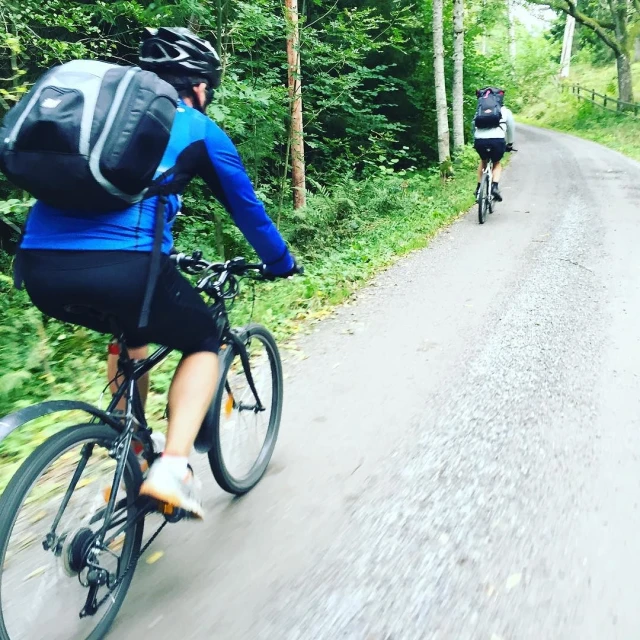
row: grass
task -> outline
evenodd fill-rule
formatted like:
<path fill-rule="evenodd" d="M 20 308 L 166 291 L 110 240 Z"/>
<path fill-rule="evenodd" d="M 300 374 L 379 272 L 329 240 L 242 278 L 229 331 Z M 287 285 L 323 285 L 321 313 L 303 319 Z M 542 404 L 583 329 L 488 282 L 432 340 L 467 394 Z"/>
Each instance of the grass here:
<path fill-rule="evenodd" d="M 615 61 L 609 64 L 600 66 L 593 66 L 586 64 L 579 64 L 571 66 L 569 81 L 604 94 L 618 98 L 617 77 L 617 71 Z M 640 62 L 632 63 L 632 72 L 633 86 L 640 90 Z"/>
<path fill-rule="evenodd" d="M 370 280 L 372 276 L 409 252 L 426 246 L 435 233 L 472 205 L 476 162 L 475 152 L 468 150 L 451 179 L 443 183 L 437 174 L 416 174 L 412 176 L 387 175 L 364 182 L 348 182 L 334 192 L 314 195 L 306 211 L 295 213 L 299 217 L 288 222 L 296 253 L 305 268 L 305 274 L 290 280 L 257 285 L 254 302 L 249 288 L 238 300 L 232 312 L 233 324 L 242 324 L 251 318 L 266 325 L 286 348 L 288 340 L 308 329 Z M 0 372 L 0 415 L 48 398 L 74 398 L 96 404 L 104 387 L 105 337 L 45 319 L 31 306 L 24 292 L 15 292 L 6 275 L 0 278 Z M 64 414 L 64 422 L 57 413 L 26 425 L 0 443 L 0 489 L 4 486 L 18 464 L 36 445 L 64 426 L 87 419 L 80 414 Z M 153 372 L 149 408 L 150 423 L 161 428 L 167 390 L 178 358 L 174 355 Z M 180 248 L 204 247 L 188 231 L 177 240 Z M 300 247 L 303 233 L 307 235 L 304 251 Z"/>
<path fill-rule="evenodd" d="M 579 100 L 569 92 L 561 92 L 557 86 L 551 83 L 539 94 L 546 97 L 545 101 L 539 100 L 525 108 L 518 116 L 518 120 L 530 124 L 564 131 L 597 142 L 640 161 L 640 118 L 635 118 L 629 115 L 607 111 L 586 101 Z M 612 72 L 614 89 L 616 80 L 615 67 L 593 68 L 580 66 L 572 70 L 570 82 L 578 82 L 582 85 L 610 95 L 618 94 L 616 90 L 611 92 Z M 640 87 L 640 64 L 635 64 L 633 69 L 636 86 Z"/>

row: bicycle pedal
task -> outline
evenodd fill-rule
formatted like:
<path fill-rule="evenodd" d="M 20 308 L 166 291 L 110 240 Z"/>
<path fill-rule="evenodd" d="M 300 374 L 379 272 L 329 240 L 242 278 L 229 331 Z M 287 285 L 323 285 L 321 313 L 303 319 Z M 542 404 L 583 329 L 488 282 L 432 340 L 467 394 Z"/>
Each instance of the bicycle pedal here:
<path fill-rule="evenodd" d="M 187 516 L 187 512 L 186 511 L 168 503 L 157 501 L 157 510 L 168 522 L 173 523 L 177 522 Z"/>
<path fill-rule="evenodd" d="M 165 515 L 169 515 L 167 516 L 173 515 L 173 513 L 177 510 L 175 506 L 167 503 L 162 502 L 158 502 L 158 508 L 164 516 Z"/>

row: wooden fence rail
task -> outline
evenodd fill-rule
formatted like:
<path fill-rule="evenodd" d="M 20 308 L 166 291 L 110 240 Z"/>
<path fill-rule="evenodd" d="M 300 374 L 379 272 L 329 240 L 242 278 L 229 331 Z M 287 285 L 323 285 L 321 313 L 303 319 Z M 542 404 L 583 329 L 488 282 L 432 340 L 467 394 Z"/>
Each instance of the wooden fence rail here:
<path fill-rule="evenodd" d="M 631 103 L 623 101 L 608 95 L 599 93 L 594 90 L 583 87 L 578 84 L 561 84 L 561 91 L 570 91 L 580 100 L 584 100 L 612 112 L 638 117 L 640 110 L 640 103 Z"/>

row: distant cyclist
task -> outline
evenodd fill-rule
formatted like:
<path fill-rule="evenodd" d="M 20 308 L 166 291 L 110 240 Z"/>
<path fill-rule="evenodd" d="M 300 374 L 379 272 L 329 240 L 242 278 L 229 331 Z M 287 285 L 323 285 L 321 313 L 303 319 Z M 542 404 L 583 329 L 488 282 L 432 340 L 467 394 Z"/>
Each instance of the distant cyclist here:
<path fill-rule="evenodd" d="M 492 189 L 492 195 L 496 201 L 502 201 L 502 196 L 499 190 L 499 182 L 502 170 L 501 161 L 505 153 L 512 151 L 513 147 L 515 131 L 515 122 L 511 111 L 503 105 L 505 91 L 494 87 L 486 87 L 476 91 L 478 104 L 473 124 L 474 147 L 481 159 L 478 169 L 478 181 L 475 193 L 477 199 L 483 172 L 489 159 L 493 162 Z"/>

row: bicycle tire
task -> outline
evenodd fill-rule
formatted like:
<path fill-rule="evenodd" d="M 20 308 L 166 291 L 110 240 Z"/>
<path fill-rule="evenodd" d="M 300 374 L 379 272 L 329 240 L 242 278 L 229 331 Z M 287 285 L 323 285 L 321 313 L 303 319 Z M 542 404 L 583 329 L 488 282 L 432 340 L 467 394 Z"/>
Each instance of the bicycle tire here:
<path fill-rule="evenodd" d="M 244 328 L 240 335 L 245 344 L 254 339 L 259 340 L 265 347 L 268 355 L 272 381 L 270 414 L 265 438 L 259 453 L 249 472 L 243 477 L 237 477 L 230 471 L 223 452 L 221 432 L 221 412 L 223 408 L 222 400 L 225 394 L 225 384 L 234 361 L 239 355 L 232 343 L 223 351 L 220 361 L 220 374 L 213 405 L 213 445 L 208 453 L 211 470 L 218 485 L 224 490 L 235 495 L 243 495 L 252 489 L 260 480 L 268 467 L 278 437 L 283 401 L 283 379 L 282 366 L 278 348 L 274 338 L 263 325 L 253 324 Z"/>
<path fill-rule="evenodd" d="M 92 423 L 72 426 L 52 436 L 39 446 L 23 463 L 10 481 L 0 499 L 0 513 L 4 514 L 0 522 L 0 640 L 12 640 L 6 628 L 4 609 L 2 602 L 2 579 L 9 542 L 20 511 L 32 488 L 50 466 L 73 447 L 88 442 L 94 442 L 110 448 L 118 435 L 110 426 Z M 122 548 L 122 564 L 118 577 L 124 574 L 124 578 L 114 591 L 115 595 L 102 605 L 109 608 L 85 640 L 101 640 L 109 630 L 123 602 L 131 582 L 142 543 L 144 520 L 139 520 L 131 530 L 127 530 Z M 123 479 L 127 498 L 137 498 L 142 478 L 140 467 L 134 453 L 130 449 Z M 95 616 L 101 612 L 99 608 Z"/>
<path fill-rule="evenodd" d="M 478 214 L 479 224 L 484 224 L 486 220 L 488 198 L 485 194 L 485 192 L 488 192 L 488 179 L 486 174 L 483 174 L 479 191 L 478 200 Z"/>

